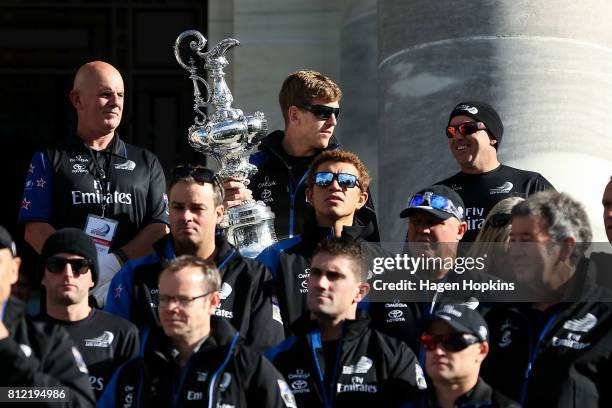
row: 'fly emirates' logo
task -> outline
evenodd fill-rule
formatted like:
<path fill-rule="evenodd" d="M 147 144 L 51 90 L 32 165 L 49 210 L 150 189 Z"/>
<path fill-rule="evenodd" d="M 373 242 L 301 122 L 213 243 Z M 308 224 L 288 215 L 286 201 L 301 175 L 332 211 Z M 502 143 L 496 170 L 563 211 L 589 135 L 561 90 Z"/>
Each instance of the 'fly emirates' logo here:
<path fill-rule="evenodd" d="M 94 181 L 94 186 L 95 192 L 85 192 L 78 190 L 74 190 L 71 192 L 72 196 L 72 204 L 75 205 L 98 204 L 112 204 L 116 203 L 130 205 L 132 204 L 132 194 L 118 191 L 119 190 L 112 191 L 110 187 L 110 183 L 107 183 L 106 194 L 102 193 L 98 183 Z"/>

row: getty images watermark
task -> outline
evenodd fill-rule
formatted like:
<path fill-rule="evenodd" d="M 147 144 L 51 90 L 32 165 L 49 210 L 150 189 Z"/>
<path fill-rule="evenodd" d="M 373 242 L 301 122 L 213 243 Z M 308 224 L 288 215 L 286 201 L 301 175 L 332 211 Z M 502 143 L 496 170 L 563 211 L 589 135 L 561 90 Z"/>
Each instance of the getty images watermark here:
<path fill-rule="evenodd" d="M 374 276 L 371 282 L 372 288 L 376 291 L 404 292 L 408 291 L 429 292 L 484 292 L 515 291 L 515 282 L 508 282 L 490 275 L 484 275 L 490 279 L 474 279 L 475 275 L 469 273 L 473 271 L 482 273 L 487 267 L 487 254 L 478 257 L 460 256 L 456 257 L 418 256 L 411 256 L 407 254 L 398 254 L 394 256 L 373 258 L 371 270 Z M 401 276 L 408 276 L 402 280 Z"/>

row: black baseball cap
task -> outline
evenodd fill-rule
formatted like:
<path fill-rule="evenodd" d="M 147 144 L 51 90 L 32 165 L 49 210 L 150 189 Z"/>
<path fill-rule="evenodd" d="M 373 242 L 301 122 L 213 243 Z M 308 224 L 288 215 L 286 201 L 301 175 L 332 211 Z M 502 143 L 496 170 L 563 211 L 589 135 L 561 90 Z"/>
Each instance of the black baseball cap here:
<path fill-rule="evenodd" d="M 14 242 L 10 234 L 4 227 L 0 225 L 0 249 L 2 249 L 6 248 L 10 250 L 13 257 L 16 256 L 16 247 Z"/>
<path fill-rule="evenodd" d="M 443 185 L 434 185 L 421 190 L 410 197 L 408 201 L 407 206 L 400 214 L 400 218 L 406 218 L 418 211 L 424 211 L 429 213 L 442 220 L 445 220 L 453 216 L 462 222 L 465 218 L 464 211 L 465 206 L 460 196 L 450 187 Z"/>
<path fill-rule="evenodd" d="M 449 117 L 449 125 L 452 118 L 456 116 L 463 115 L 470 117 L 475 120 L 484 123 L 490 136 L 497 140 L 495 146 L 496 150 L 500 145 L 504 129 L 503 124 L 499 115 L 495 109 L 490 105 L 486 103 L 477 101 L 466 101 L 458 104 L 454 107 Z"/>
<path fill-rule="evenodd" d="M 469 304 L 464 304 L 448 303 L 439 305 L 430 316 L 427 320 L 424 327 L 426 328 L 434 321 L 443 321 L 456 331 L 460 333 L 467 333 L 475 335 L 481 342 L 488 341 L 489 332 L 487 323 L 478 311 L 471 308 Z"/>

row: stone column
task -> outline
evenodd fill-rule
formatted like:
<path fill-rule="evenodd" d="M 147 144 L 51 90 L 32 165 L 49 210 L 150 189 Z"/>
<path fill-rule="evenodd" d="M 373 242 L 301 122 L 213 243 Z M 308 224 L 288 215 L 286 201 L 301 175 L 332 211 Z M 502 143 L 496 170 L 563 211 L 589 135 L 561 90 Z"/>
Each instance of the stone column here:
<path fill-rule="evenodd" d="M 407 226 L 396 217 L 412 192 L 459 171 L 448 149 L 444 130 L 450 110 L 459 100 L 474 99 L 490 102 L 499 111 L 506 128 L 499 153 L 501 162 L 516 167 L 541 172 L 558 190 L 568 192 L 587 206 L 597 239 L 605 240 L 601 217 L 601 195 L 612 170 L 612 138 L 609 130 L 612 119 L 612 35 L 609 22 L 612 16 L 612 3 L 594 0 L 579 4 L 565 0 L 552 3 L 544 0 L 490 1 L 476 0 L 468 2 L 415 0 L 408 2 L 400 0 L 384 0 L 378 5 L 380 106 L 379 177 L 381 223 L 386 239 L 401 240 Z"/>
<path fill-rule="evenodd" d="M 338 135 L 344 148 L 357 153 L 368 168 L 373 180 L 370 187 L 377 208 L 380 200 L 377 190 L 378 180 L 378 94 L 377 57 L 378 53 L 377 26 L 377 0 L 345 0 L 342 7 L 340 31 L 340 72 L 339 83 L 343 91 L 342 108 Z"/>

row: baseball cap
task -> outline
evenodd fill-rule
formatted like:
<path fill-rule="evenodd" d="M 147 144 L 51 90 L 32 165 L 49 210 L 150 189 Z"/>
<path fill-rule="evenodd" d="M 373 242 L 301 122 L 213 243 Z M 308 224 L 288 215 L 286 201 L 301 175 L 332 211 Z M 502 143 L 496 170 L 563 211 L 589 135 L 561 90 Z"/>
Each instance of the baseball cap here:
<path fill-rule="evenodd" d="M 408 201 L 407 206 L 400 214 L 400 218 L 406 218 L 418 211 L 424 211 L 429 213 L 442 220 L 445 220 L 453 216 L 462 222 L 465 218 L 464 213 L 464 203 L 460 196 L 450 187 L 443 185 L 434 185 L 421 190 L 410 197 Z"/>
<path fill-rule="evenodd" d="M 0 225 L 0 249 L 2 249 L 6 248 L 10 250 L 12 254 L 13 257 L 16 256 L 16 247 L 14 242 L 10 234 L 4 227 Z"/>
<path fill-rule="evenodd" d="M 503 124 L 499 115 L 493 107 L 483 102 L 475 101 L 469 101 L 465 102 L 461 102 L 454 107 L 449 117 L 449 125 L 452 118 L 456 116 L 463 115 L 470 117 L 477 121 L 484 123 L 490 136 L 497 140 L 495 147 L 497 149 L 501 143 L 504 129 Z"/>
<path fill-rule="evenodd" d="M 64 228 L 58 230 L 50 236 L 44 243 L 41 253 L 41 259 L 43 262 L 52 256 L 61 253 L 69 253 L 82 256 L 92 261 L 93 265 L 91 269 L 94 285 L 98 283 L 99 271 L 97 251 L 94 243 L 88 235 L 80 229 L 74 228 Z"/>
<path fill-rule="evenodd" d="M 446 323 L 456 331 L 462 333 L 469 333 L 474 335 L 481 341 L 488 341 L 488 335 L 489 333 L 487 323 L 478 311 L 473 309 L 467 304 L 446 303 L 439 306 L 426 321 L 424 328 L 427 328 L 432 321 L 442 321 Z"/>

